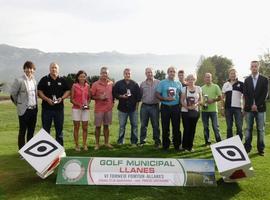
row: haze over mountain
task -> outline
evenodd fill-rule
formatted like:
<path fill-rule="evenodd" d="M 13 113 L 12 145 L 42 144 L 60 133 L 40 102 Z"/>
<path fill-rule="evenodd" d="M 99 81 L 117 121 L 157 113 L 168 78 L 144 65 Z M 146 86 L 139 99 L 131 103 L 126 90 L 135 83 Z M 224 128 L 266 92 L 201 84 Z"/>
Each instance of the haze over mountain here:
<path fill-rule="evenodd" d="M 132 70 L 132 78 L 137 81 L 140 82 L 145 79 L 144 70 L 146 66 L 152 66 L 155 70 L 160 69 L 166 70 L 168 66 L 173 65 L 179 69 L 183 69 L 187 72 L 195 72 L 196 66 L 200 56 L 198 55 L 185 55 L 181 54 L 167 55 L 159 55 L 147 53 L 145 54 L 125 54 L 114 51 L 112 52 L 90 53 L 76 53 L 54 52 L 48 53 L 35 49 L 20 48 L 4 44 L 0 44 L 0 82 L 5 82 L 9 83 L 12 82 L 14 78 L 22 74 L 22 66 L 26 60 L 32 60 L 36 65 L 36 79 L 38 80 L 43 76 L 49 73 L 49 65 L 52 61 L 58 63 L 60 67 L 60 75 L 66 75 L 69 73 L 76 73 L 79 69 L 85 70 L 89 76 L 99 75 L 99 70 L 101 66 L 108 66 L 110 71 L 110 76 L 117 80 L 122 78 L 122 72 L 125 67 L 130 67 Z"/>

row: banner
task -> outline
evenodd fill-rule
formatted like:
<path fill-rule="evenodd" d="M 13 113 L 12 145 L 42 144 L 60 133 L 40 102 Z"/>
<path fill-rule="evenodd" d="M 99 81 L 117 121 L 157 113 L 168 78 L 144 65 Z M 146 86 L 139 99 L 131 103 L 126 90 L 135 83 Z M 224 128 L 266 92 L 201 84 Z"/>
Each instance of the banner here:
<path fill-rule="evenodd" d="M 174 159 L 152 158 L 119 158 L 97 157 L 66 157 L 61 159 L 61 162 L 59 166 L 56 184 L 85 185 L 134 185 L 157 186 L 216 186 L 215 175 L 215 169 L 214 160 L 204 159 Z"/>

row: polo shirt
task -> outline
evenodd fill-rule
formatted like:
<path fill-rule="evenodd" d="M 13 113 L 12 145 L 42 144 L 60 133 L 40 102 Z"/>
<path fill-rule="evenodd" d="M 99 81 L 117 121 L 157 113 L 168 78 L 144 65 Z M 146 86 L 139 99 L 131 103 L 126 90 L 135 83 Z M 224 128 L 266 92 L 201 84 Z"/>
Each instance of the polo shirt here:
<path fill-rule="evenodd" d="M 161 81 L 160 82 L 157 87 L 156 92 L 160 93 L 161 96 L 165 98 L 170 97 L 172 97 L 176 99 L 173 101 L 161 101 L 162 104 L 166 105 L 170 105 L 170 106 L 174 105 L 178 105 L 180 101 L 179 100 L 179 95 L 182 89 L 182 83 L 177 80 L 173 80 L 165 79 Z"/>
<path fill-rule="evenodd" d="M 55 97 L 57 98 L 61 98 L 64 94 L 66 91 L 70 90 L 66 81 L 63 77 L 58 76 L 55 80 L 51 78 L 50 73 L 49 75 L 42 77 L 38 84 L 38 90 L 42 91 L 47 98 L 53 99 L 53 95 L 57 96 Z M 64 106 L 63 101 L 57 104 L 53 105 L 48 104 L 46 101 L 42 100 L 42 107 L 43 109 L 52 110 L 59 110 L 63 109 Z"/>
<path fill-rule="evenodd" d="M 224 104 L 225 109 L 232 108 L 241 108 L 242 103 L 243 91 L 244 86 L 243 82 L 239 81 L 234 82 L 236 83 L 231 84 L 230 81 L 226 81 L 228 82 L 225 82 L 222 88 L 222 93 L 225 94 L 225 106 Z"/>
<path fill-rule="evenodd" d="M 211 85 L 203 85 L 202 88 L 202 95 L 204 99 L 204 95 L 208 95 L 209 100 L 210 99 L 214 99 L 218 97 L 219 96 L 221 96 L 221 91 L 218 85 L 213 83 L 209 84 Z M 211 104 L 208 104 L 208 108 L 206 109 L 202 108 L 202 112 L 218 112 L 217 102 L 215 102 Z"/>

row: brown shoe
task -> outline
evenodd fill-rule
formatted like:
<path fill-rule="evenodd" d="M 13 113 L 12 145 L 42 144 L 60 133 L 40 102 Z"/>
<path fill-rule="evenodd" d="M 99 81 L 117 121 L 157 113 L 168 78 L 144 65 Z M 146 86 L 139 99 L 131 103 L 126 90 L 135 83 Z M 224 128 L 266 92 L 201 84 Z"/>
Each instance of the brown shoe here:
<path fill-rule="evenodd" d="M 80 152 L 81 151 L 80 146 L 76 146 L 75 149 L 75 151 Z"/>
<path fill-rule="evenodd" d="M 113 146 L 112 145 L 108 143 L 109 144 L 105 144 L 105 148 L 106 147 L 110 149 L 113 149 Z"/>
<path fill-rule="evenodd" d="M 97 143 L 94 148 L 94 150 L 99 150 L 99 145 Z"/>

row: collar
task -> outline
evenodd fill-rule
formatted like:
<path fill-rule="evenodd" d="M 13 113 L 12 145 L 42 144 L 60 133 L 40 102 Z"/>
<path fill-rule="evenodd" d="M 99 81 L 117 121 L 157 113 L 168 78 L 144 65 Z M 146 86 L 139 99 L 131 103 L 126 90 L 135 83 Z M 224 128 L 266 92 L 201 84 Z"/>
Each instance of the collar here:
<path fill-rule="evenodd" d="M 175 82 L 175 79 L 171 79 L 167 78 L 167 80 L 171 82 Z"/>
<path fill-rule="evenodd" d="M 107 81 L 103 81 L 100 79 L 99 78 L 98 83 L 101 85 L 106 85 L 112 82 L 110 79 L 105 80 Z"/>
<path fill-rule="evenodd" d="M 57 80 L 59 78 L 59 74 L 56 78 L 57 79 L 53 79 L 50 74 L 48 74 L 48 78 L 52 80 Z"/>
<path fill-rule="evenodd" d="M 32 76 L 30 79 L 24 72 L 24 76 L 27 81 L 32 81 L 34 77 Z"/>
<path fill-rule="evenodd" d="M 255 79 L 253 78 L 258 79 L 259 75 L 259 74 L 258 72 L 254 78 L 253 74 L 251 74 L 252 78 Z"/>

